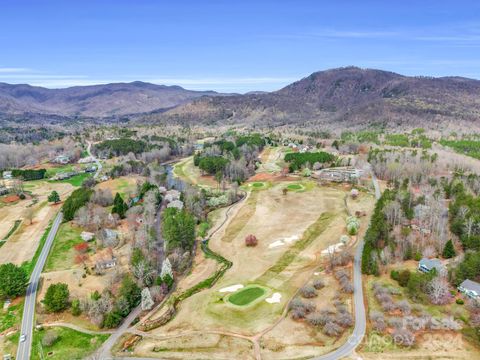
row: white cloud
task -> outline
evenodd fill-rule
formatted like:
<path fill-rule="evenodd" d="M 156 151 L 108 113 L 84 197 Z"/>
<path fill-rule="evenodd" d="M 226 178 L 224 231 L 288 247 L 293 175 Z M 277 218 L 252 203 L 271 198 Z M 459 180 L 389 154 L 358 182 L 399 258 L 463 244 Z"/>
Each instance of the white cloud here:
<path fill-rule="evenodd" d="M 22 73 L 30 71 L 31 70 L 27 68 L 13 67 L 0 67 L 0 74 L 15 74 Z"/>

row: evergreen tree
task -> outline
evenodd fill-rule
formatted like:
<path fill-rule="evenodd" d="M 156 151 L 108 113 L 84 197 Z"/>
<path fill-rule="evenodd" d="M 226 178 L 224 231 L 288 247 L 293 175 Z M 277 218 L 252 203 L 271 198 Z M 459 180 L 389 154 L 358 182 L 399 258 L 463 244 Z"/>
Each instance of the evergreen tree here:
<path fill-rule="evenodd" d="M 48 288 L 43 301 L 41 301 L 45 304 L 47 311 L 52 312 L 59 312 L 65 310 L 68 306 L 69 294 L 68 285 L 64 283 L 59 283 L 55 284 L 51 284 Z"/>
<path fill-rule="evenodd" d="M 443 252 L 443 257 L 446 258 L 451 258 L 455 256 L 456 254 L 453 244 L 452 240 L 449 240 L 445 245 Z"/>
<path fill-rule="evenodd" d="M 128 205 L 123 201 L 123 199 L 119 193 L 116 193 L 114 200 L 114 204 L 112 210 L 112 214 L 118 214 L 121 219 L 125 218 L 125 214 L 128 209 Z"/>
<path fill-rule="evenodd" d="M 5 297 L 16 297 L 24 294 L 28 283 L 28 278 L 26 273 L 24 269 L 15 265 L 11 263 L 0 265 L 0 296 Z"/>

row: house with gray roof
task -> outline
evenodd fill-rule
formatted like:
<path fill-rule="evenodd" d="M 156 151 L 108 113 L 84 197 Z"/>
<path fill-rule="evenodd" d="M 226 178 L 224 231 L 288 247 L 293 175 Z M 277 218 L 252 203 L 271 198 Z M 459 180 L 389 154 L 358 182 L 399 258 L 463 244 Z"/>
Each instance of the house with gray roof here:
<path fill-rule="evenodd" d="M 445 266 L 443 265 L 439 259 L 434 259 L 422 258 L 420 261 L 418 266 L 418 270 L 427 273 L 433 270 L 434 269 L 436 269 L 437 273 L 440 274 L 444 273 L 446 270 Z"/>
<path fill-rule="evenodd" d="M 473 299 L 477 299 L 480 298 L 480 283 L 467 279 L 466 279 L 458 286 L 458 290 L 463 293 L 467 296 Z"/>

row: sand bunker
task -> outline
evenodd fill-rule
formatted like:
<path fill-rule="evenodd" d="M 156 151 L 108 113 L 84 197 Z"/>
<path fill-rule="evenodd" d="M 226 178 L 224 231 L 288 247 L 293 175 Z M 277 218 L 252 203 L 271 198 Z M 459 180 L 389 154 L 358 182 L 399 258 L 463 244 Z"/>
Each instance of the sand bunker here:
<path fill-rule="evenodd" d="M 234 292 L 244 287 L 245 286 L 241 284 L 238 284 L 234 285 L 220 289 L 219 292 Z"/>
<path fill-rule="evenodd" d="M 273 248 L 281 246 L 292 243 L 293 242 L 299 240 L 299 236 L 297 235 L 292 235 L 294 236 L 287 237 L 283 239 L 278 240 L 270 244 L 269 243 L 269 248 Z"/>
<path fill-rule="evenodd" d="M 271 304 L 274 303 L 279 303 L 281 299 L 282 295 L 280 293 L 276 292 L 270 297 L 265 299 L 265 301 Z"/>

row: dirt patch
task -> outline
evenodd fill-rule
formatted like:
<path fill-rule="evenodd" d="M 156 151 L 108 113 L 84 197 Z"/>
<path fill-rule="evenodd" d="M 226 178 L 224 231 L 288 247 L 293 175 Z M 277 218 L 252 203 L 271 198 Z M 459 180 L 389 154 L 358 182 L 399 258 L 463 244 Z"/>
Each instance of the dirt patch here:
<path fill-rule="evenodd" d="M 253 176 L 249 178 L 247 182 L 266 181 L 280 182 L 281 181 L 285 182 L 286 181 L 298 181 L 299 179 L 298 177 L 290 176 L 283 176 L 279 174 L 265 173 L 258 173 Z"/>
<path fill-rule="evenodd" d="M 0 200 L 5 203 L 12 203 L 20 200 L 19 196 L 15 195 L 9 195 L 4 197 Z"/>

